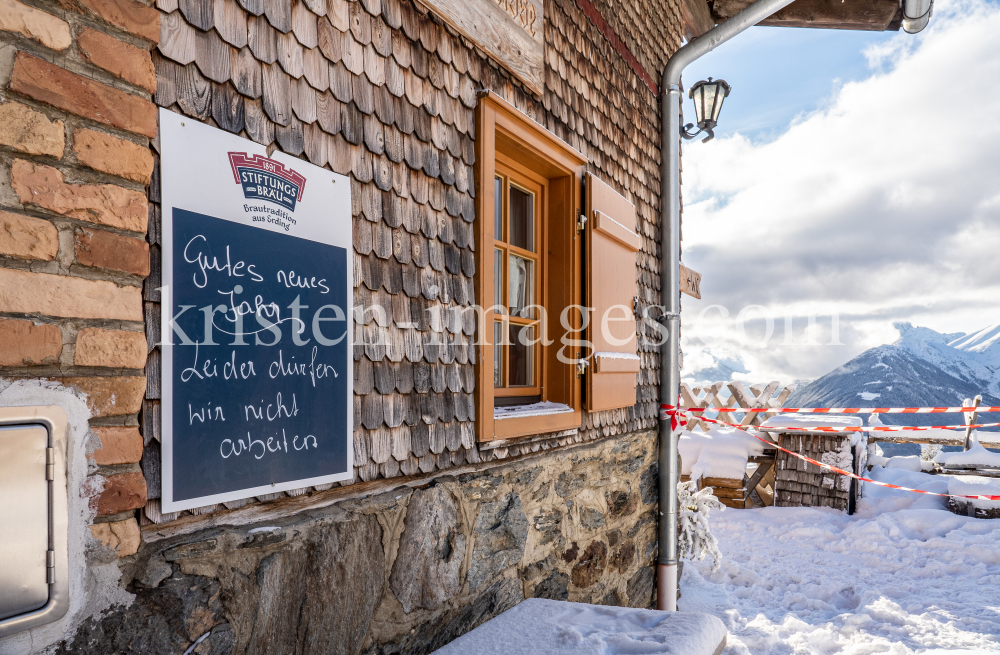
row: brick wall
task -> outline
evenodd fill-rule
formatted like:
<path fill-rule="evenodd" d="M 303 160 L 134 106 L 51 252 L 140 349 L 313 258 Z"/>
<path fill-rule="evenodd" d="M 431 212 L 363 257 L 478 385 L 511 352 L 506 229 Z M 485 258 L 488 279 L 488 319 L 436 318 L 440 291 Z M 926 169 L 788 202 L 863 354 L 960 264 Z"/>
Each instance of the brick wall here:
<path fill-rule="evenodd" d="M 160 12 L 136 0 L 0 0 L 0 377 L 49 379 L 85 392 L 92 415 L 91 475 L 103 480 L 92 502 L 98 515 L 90 532 L 124 556 L 135 552 L 140 542 L 135 510 L 146 504 L 146 484 L 138 463 L 143 453 L 137 418 L 147 386 L 144 371 L 148 349 L 143 324 L 142 284 L 150 269 L 147 236 L 147 191 L 154 164 L 148 141 L 156 136 L 155 74 L 150 53 L 160 37 Z"/>

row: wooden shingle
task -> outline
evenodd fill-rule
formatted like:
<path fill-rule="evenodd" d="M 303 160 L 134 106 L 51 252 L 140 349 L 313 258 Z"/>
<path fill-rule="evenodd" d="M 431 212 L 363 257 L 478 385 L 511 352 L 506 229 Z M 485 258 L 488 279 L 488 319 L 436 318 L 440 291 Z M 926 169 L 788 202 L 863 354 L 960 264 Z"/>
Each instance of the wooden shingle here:
<path fill-rule="evenodd" d="M 276 125 L 287 126 L 292 117 L 290 90 L 291 86 L 291 78 L 283 71 L 278 63 L 262 65 L 262 92 L 263 106 L 265 113 Z"/>
<path fill-rule="evenodd" d="M 236 51 L 222 40 L 216 31 L 197 32 L 195 43 L 195 62 L 206 78 L 219 83 L 227 82 L 231 76 L 231 57 Z"/>
<path fill-rule="evenodd" d="M 188 23 L 180 12 L 177 11 L 161 17 L 161 38 L 156 48 L 167 58 L 181 65 L 187 65 L 195 60 L 196 48 L 197 30 Z"/>
<path fill-rule="evenodd" d="M 277 32 L 267 21 L 266 17 L 249 17 L 248 22 L 248 45 L 256 58 L 264 64 L 273 64 L 278 58 L 277 44 Z"/>
<path fill-rule="evenodd" d="M 181 13 L 189 24 L 203 31 L 211 30 L 214 26 L 214 21 L 215 13 L 213 0 L 179 0 L 178 6 Z"/>
<path fill-rule="evenodd" d="M 292 0 L 263 0 L 264 8 L 264 13 L 269 23 L 277 30 L 282 33 L 286 33 L 290 31 L 292 26 L 291 13 Z"/>
<path fill-rule="evenodd" d="M 247 16 L 243 9 L 237 4 L 236 0 L 214 0 L 214 21 L 215 27 L 222 39 L 230 45 L 238 49 L 242 48 L 248 44 L 248 29 Z"/>
<path fill-rule="evenodd" d="M 205 79 L 194 64 L 190 64 L 182 68 L 175 70 L 175 83 L 177 91 L 177 103 L 186 114 L 203 120 L 209 117 L 211 102 L 211 83 Z"/>
<path fill-rule="evenodd" d="M 249 47 L 245 47 L 231 58 L 231 80 L 240 94 L 250 99 L 260 98 L 262 94 L 262 81 L 261 64 L 253 55 Z"/>

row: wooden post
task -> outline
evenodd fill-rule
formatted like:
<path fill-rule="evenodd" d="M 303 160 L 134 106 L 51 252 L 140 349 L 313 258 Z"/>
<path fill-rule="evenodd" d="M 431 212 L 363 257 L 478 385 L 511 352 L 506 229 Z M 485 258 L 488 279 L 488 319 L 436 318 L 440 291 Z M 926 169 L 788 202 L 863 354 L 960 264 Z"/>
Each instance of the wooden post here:
<path fill-rule="evenodd" d="M 971 440 L 972 426 L 976 423 L 978 412 L 976 411 L 966 412 L 963 415 L 967 426 L 966 431 L 964 447 L 964 451 L 968 451 L 971 446 Z M 982 399 L 982 395 L 977 395 L 974 400 L 966 399 L 962 407 L 976 407 L 980 406 Z"/>

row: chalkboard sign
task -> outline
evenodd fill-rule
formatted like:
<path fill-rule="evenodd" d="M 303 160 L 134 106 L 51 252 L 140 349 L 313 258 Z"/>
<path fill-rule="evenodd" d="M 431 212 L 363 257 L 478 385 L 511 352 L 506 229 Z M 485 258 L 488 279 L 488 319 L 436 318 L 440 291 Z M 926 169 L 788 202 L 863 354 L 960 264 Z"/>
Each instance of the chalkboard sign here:
<path fill-rule="evenodd" d="M 279 152 L 270 158 L 260 145 L 162 109 L 160 119 L 163 230 L 162 347 L 163 355 L 162 508 L 168 512 L 353 478 L 352 425 L 352 229 L 349 179 Z"/>

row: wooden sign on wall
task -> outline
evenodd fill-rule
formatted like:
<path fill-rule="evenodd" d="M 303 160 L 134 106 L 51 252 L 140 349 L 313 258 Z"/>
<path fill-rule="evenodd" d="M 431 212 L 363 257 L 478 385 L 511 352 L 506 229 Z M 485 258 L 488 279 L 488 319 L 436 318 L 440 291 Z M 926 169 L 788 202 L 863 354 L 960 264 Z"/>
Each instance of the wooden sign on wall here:
<path fill-rule="evenodd" d="M 701 299 L 700 289 L 701 275 L 681 264 L 680 267 L 680 291 L 689 295 L 697 299 Z"/>
<path fill-rule="evenodd" d="M 541 95 L 544 87 L 544 37 L 543 22 L 544 12 L 542 0 L 420 0 L 428 7 L 466 37 L 474 42 L 522 81 L 534 92 Z"/>

